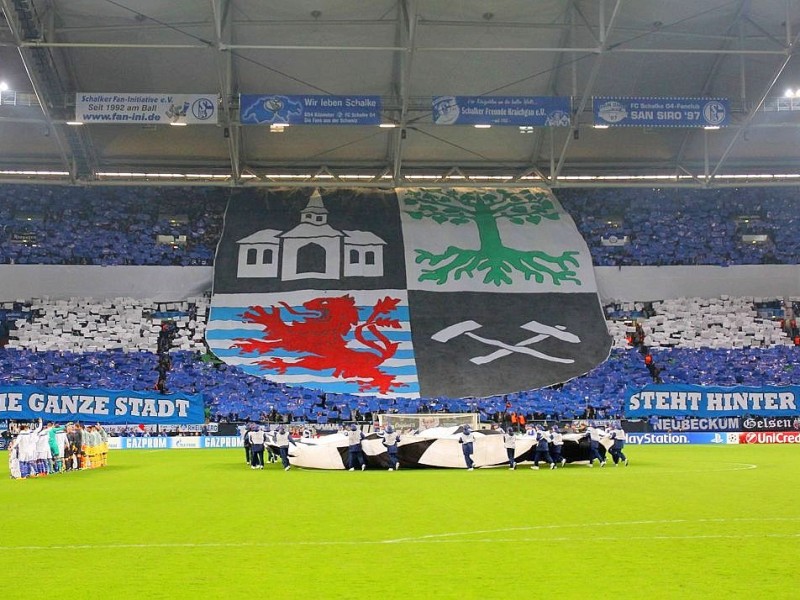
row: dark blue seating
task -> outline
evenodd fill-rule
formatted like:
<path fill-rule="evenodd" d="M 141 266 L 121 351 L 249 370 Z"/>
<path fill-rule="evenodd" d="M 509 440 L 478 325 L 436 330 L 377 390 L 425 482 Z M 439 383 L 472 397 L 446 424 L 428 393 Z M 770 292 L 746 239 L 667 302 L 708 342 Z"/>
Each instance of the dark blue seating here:
<path fill-rule="evenodd" d="M 227 200 L 227 191 L 216 188 L 189 187 L 183 188 L 129 187 L 73 187 L 22 185 L 0 185 L 0 263 L 37 264 L 146 265 L 212 265 Z M 175 244 L 157 243 L 158 235 L 176 237 L 185 236 L 185 243 Z"/>
<path fill-rule="evenodd" d="M 795 207 L 800 191 L 793 187 L 689 189 L 679 188 L 650 189 L 636 188 L 561 189 L 556 191 L 556 196 L 572 217 L 588 244 L 595 264 L 600 266 L 671 265 L 796 264 L 800 248 L 800 240 L 796 234 L 800 218 Z M 627 235 L 631 242 L 618 246 L 604 245 L 601 239 L 613 237 L 620 239 Z M 767 235 L 767 241 L 754 243 L 743 241 L 742 235 Z"/>

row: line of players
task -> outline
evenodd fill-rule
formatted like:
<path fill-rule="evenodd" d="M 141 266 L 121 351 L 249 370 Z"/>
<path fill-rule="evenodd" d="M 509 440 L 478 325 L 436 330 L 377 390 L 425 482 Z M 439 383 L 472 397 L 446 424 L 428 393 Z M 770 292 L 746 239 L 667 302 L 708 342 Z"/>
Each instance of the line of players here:
<path fill-rule="evenodd" d="M 606 465 L 606 461 L 599 451 L 600 441 L 607 436 L 612 442 L 609 452 L 616 467 L 621 463 L 627 466 L 629 462 L 623 451 L 627 435 L 618 422 L 608 433 L 600 426 L 588 426 L 584 435 L 588 438 L 590 450 L 589 467 L 593 467 L 596 459 L 602 468 Z M 540 461 L 545 462 L 552 469 L 566 465 L 566 459 L 562 457 L 563 436 L 558 427 L 553 425 L 551 431 L 547 431 L 541 426 L 536 426 L 528 431 L 529 435 L 535 435 L 536 441 L 532 469 L 538 470 Z M 346 433 L 348 437 L 348 471 L 354 471 L 358 466 L 362 471 L 367 468 L 361 443 L 365 436 L 354 423 Z M 388 470 L 399 470 L 400 464 L 397 455 L 397 449 L 400 436 L 389 424 L 383 431 L 378 433 L 387 452 L 390 465 Z M 475 439 L 473 429 L 468 425 L 464 425 L 457 441 L 461 446 L 467 470 L 472 471 L 476 467 L 473 459 Z M 515 459 L 517 436 L 513 428 L 509 428 L 502 434 L 511 470 L 517 469 Z"/>
<path fill-rule="evenodd" d="M 266 431 L 265 427 L 254 424 L 250 424 L 243 433 L 243 441 L 246 463 L 250 465 L 252 469 L 264 469 L 264 453 L 266 448 L 268 454 L 268 461 L 272 463 L 277 462 L 278 457 L 274 453 L 271 447 L 267 445 Z M 279 425 L 273 434 L 273 441 L 279 450 L 279 454 L 284 470 L 288 471 L 291 467 L 289 460 L 289 445 L 297 445 L 285 425 Z"/>
<path fill-rule="evenodd" d="M 613 442 L 609 451 L 615 466 L 622 464 L 628 466 L 629 462 L 623 451 L 627 434 L 617 422 L 608 432 L 603 427 L 589 425 L 583 435 L 588 438 L 590 455 L 588 467 L 593 467 L 596 459 L 601 467 L 606 466 L 606 459 L 598 452 L 601 440 L 607 437 Z M 532 469 L 538 470 L 540 461 L 548 464 L 551 470 L 566 464 L 566 459 L 562 457 L 563 436 L 557 425 L 547 431 L 541 426 L 536 426 L 528 430 L 528 435 L 534 435 L 536 440 Z M 266 430 L 254 424 L 244 432 L 244 444 L 247 464 L 253 469 L 264 469 L 264 450 L 267 449 L 269 462 L 276 462 L 277 458 L 270 447 L 266 445 Z M 343 431 L 348 439 L 348 458 L 347 467 L 349 471 L 366 470 L 366 462 L 361 442 L 367 437 L 354 423 Z M 399 470 L 398 447 L 401 436 L 390 424 L 378 433 L 387 452 L 390 471 Z M 297 445 L 284 425 L 280 425 L 274 435 L 274 443 L 278 448 L 283 468 L 287 471 L 291 468 L 288 456 L 290 444 Z M 474 433 L 469 425 L 464 425 L 458 439 L 468 471 L 475 469 L 473 457 L 475 440 Z M 515 470 L 517 464 L 515 459 L 517 435 L 513 428 L 508 428 L 503 434 L 503 440 L 511 470 Z"/>
<path fill-rule="evenodd" d="M 37 426 L 32 428 L 25 424 L 21 425 L 18 435 L 9 443 L 9 469 L 11 477 L 15 479 L 25 479 L 33 477 L 43 477 L 52 474 L 99 467 L 107 465 L 108 439 L 107 433 L 99 424 L 86 426 L 70 423 L 63 426 L 51 422 L 44 426 L 40 418 Z"/>
<path fill-rule="evenodd" d="M 285 426 L 279 425 L 273 435 L 273 444 L 278 447 L 279 455 L 274 454 L 271 447 L 266 444 L 266 429 L 262 426 L 252 425 L 243 432 L 243 441 L 246 463 L 250 465 L 252 469 L 264 469 L 264 451 L 267 450 L 269 463 L 277 462 L 278 455 L 285 471 L 290 470 L 289 451 L 289 445 L 297 445 Z M 365 470 L 366 464 L 361 443 L 366 437 L 357 425 L 353 424 L 343 431 L 348 438 L 348 471 Z M 398 458 L 398 444 L 400 440 L 400 436 L 390 424 L 379 433 L 387 450 L 390 464 L 389 470 L 397 470 L 401 467 Z"/>
<path fill-rule="evenodd" d="M 623 451 L 627 436 L 620 424 L 616 423 L 608 432 L 602 427 L 590 425 L 586 429 L 583 436 L 588 439 L 589 447 L 589 467 L 593 467 L 596 459 L 603 468 L 606 464 L 605 458 L 600 453 L 599 448 L 602 439 L 608 437 L 612 443 L 609 453 L 616 467 L 621 463 L 628 467 L 629 462 Z M 563 436 L 558 426 L 554 425 L 549 432 L 540 425 L 528 430 L 528 434 L 535 436 L 536 443 L 533 462 L 531 469 L 538 470 L 540 461 L 548 464 L 550 470 L 565 466 L 567 461 L 562 455 L 563 443 Z M 509 470 L 516 470 L 515 456 L 517 437 L 513 428 L 508 428 L 503 435 L 504 444 L 509 461 Z M 473 448 L 462 445 L 468 470 L 473 470 L 474 466 L 471 455 Z M 469 437 L 473 437 L 468 425 L 463 429 L 469 432 Z M 461 440 L 465 436 L 463 432 L 459 442 L 463 444 L 469 443 Z"/>

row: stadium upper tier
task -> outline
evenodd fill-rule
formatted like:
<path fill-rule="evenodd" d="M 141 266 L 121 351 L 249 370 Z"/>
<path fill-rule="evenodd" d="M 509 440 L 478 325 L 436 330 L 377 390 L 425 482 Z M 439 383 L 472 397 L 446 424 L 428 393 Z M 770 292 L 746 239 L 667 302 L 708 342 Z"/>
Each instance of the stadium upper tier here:
<path fill-rule="evenodd" d="M 797 188 L 686 189 L 676 188 L 654 189 L 620 188 L 557 190 L 556 195 L 564 207 L 572 216 L 590 248 L 596 266 L 679 265 L 797 264 L 800 253 L 800 240 L 796 234 L 798 223 L 797 202 L 800 192 Z"/>
<path fill-rule="evenodd" d="M 290 420 L 317 422 L 355 418 L 355 413 L 436 411 L 460 412 L 478 410 L 487 421 L 510 404 L 513 411 L 541 418 L 578 418 L 592 405 L 597 416 L 620 416 L 626 389 L 652 383 L 652 375 L 645 366 L 643 348 L 632 348 L 628 340 L 633 331 L 630 317 L 635 316 L 642 325 L 643 341 L 658 368 L 663 382 L 716 385 L 787 385 L 796 383 L 800 348 L 793 345 L 788 326 L 782 328 L 776 313 L 780 301 L 748 298 L 683 299 L 657 303 L 607 307 L 605 313 L 615 318 L 607 323 L 616 343 L 609 359 L 590 373 L 555 387 L 475 400 L 439 398 L 403 399 L 345 395 L 325 395 L 315 390 L 290 387 L 249 375 L 234 367 L 216 363 L 203 354 L 202 333 L 207 312 L 207 299 L 171 303 L 139 302 L 125 298 L 96 303 L 81 298 L 67 301 L 35 301 L 4 306 L 1 310 L 16 316 L 7 346 L 0 354 L 0 385 L 29 384 L 143 390 L 153 389 L 157 376 L 156 337 L 161 318 L 173 318 L 178 326 L 167 384 L 169 390 L 203 394 L 209 416 L 216 418 L 264 419 L 273 411 Z"/>
<path fill-rule="evenodd" d="M 37 264 L 152 265 L 211 265 L 220 233 L 226 203 L 230 193 L 228 189 L 195 187 L 79 187 L 0 185 L 0 263 Z M 589 245 L 595 266 L 648 265 L 691 265 L 796 264 L 800 251 L 796 205 L 800 189 L 767 187 L 734 189 L 644 189 L 640 188 L 558 189 L 555 194 L 572 217 Z M 264 194 L 259 190 L 239 190 L 235 194 Z"/>
<path fill-rule="evenodd" d="M 31 264 L 148 265 L 211 265 L 220 233 L 228 191 L 216 188 L 94 187 L 89 188 L 46 186 L 0 185 L 0 263 Z"/>

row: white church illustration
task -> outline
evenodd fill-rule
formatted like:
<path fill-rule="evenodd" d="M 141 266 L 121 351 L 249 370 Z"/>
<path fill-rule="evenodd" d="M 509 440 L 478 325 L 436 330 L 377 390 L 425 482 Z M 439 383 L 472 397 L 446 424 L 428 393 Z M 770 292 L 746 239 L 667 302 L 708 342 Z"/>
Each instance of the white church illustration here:
<path fill-rule="evenodd" d="M 300 211 L 300 224 L 285 233 L 274 229 L 263 229 L 237 241 L 239 245 L 237 278 L 279 278 L 284 281 L 304 279 L 340 279 L 344 277 L 381 277 L 383 273 L 383 248 L 387 242 L 371 232 L 355 230 L 336 230 L 328 224 L 328 213 L 318 189 L 311 196 L 306 207 Z"/>

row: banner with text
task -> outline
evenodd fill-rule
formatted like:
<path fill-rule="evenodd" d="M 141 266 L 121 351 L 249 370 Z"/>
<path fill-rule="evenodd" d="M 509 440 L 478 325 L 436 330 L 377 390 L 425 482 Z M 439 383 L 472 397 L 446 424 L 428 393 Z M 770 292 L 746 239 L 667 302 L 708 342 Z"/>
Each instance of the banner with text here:
<path fill-rule="evenodd" d="M 724 387 L 679 385 L 649 385 L 639 390 L 629 390 L 626 395 L 625 416 L 632 417 L 653 415 L 667 417 L 672 416 L 711 417 L 756 415 L 761 416 L 790 416 L 799 414 L 797 403 L 800 396 L 800 386 L 766 387 Z"/>
<path fill-rule="evenodd" d="M 76 94 L 75 120 L 82 123 L 154 125 L 161 124 L 218 124 L 218 97 L 214 94 L 153 94 L 131 93 L 80 93 Z"/>
<path fill-rule="evenodd" d="M 739 444 L 800 444 L 800 432 L 794 431 L 786 431 L 764 432 L 760 431 L 758 432 L 741 432 L 737 434 Z"/>
<path fill-rule="evenodd" d="M 226 449 L 243 447 L 243 439 L 239 436 L 157 436 L 153 437 L 109 437 L 109 448 L 114 450 L 125 449 L 144 449 L 148 450 L 159 449 Z"/>
<path fill-rule="evenodd" d="M 432 102 L 433 123 L 437 125 L 488 125 L 511 126 L 546 126 L 567 127 L 571 125 L 571 97 L 519 97 L 497 96 L 434 96 Z"/>
<path fill-rule="evenodd" d="M 695 98 L 673 97 L 660 98 L 640 97 L 594 97 L 593 102 L 594 126 L 631 127 L 723 127 L 730 124 L 730 107 L 728 98 Z"/>
<path fill-rule="evenodd" d="M 282 95 L 270 95 L 240 94 L 240 120 L 241 124 L 260 125 L 282 124 L 287 125 L 379 125 L 381 121 L 381 96 Z"/>
<path fill-rule="evenodd" d="M 739 417 L 686 418 L 668 418 L 664 417 L 658 419 L 652 423 L 653 431 L 662 432 L 718 432 L 741 431 L 743 419 Z"/>
<path fill-rule="evenodd" d="M 181 434 L 185 433 L 206 435 L 208 433 L 218 434 L 219 428 L 219 423 L 187 424 L 159 424 L 161 425 L 134 423 L 136 424 L 126 423 L 128 424 L 106 424 L 104 428 L 108 434 L 114 435 L 133 436 L 141 432 L 155 435 L 161 433 L 176 433 Z"/>
<path fill-rule="evenodd" d="M 687 432 L 685 433 L 628 433 L 626 443 L 630 445 L 668 445 L 723 444 L 730 443 L 727 433 L 695 432 Z"/>
<path fill-rule="evenodd" d="M 57 422 L 78 421 L 109 423 L 166 424 L 199 423 L 205 420 L 201 395 L 163 394 L 152 394 L 145 392 L 126 390 L 85 389 L 30 386 L 0 386 L 0 419 L 32 420 L 40 418 L 44 421 L 53 421 Z"/>
<path fill-rule="evenodd" d="M 753 416 L 742 419 L 742 427 L 737 430 L 742 431 L 768 431 L 773 432 L 794 430 L 800 432 L 800 415 L 789 417 L 778 417 L 780 418 L 771 417 Z"/>

